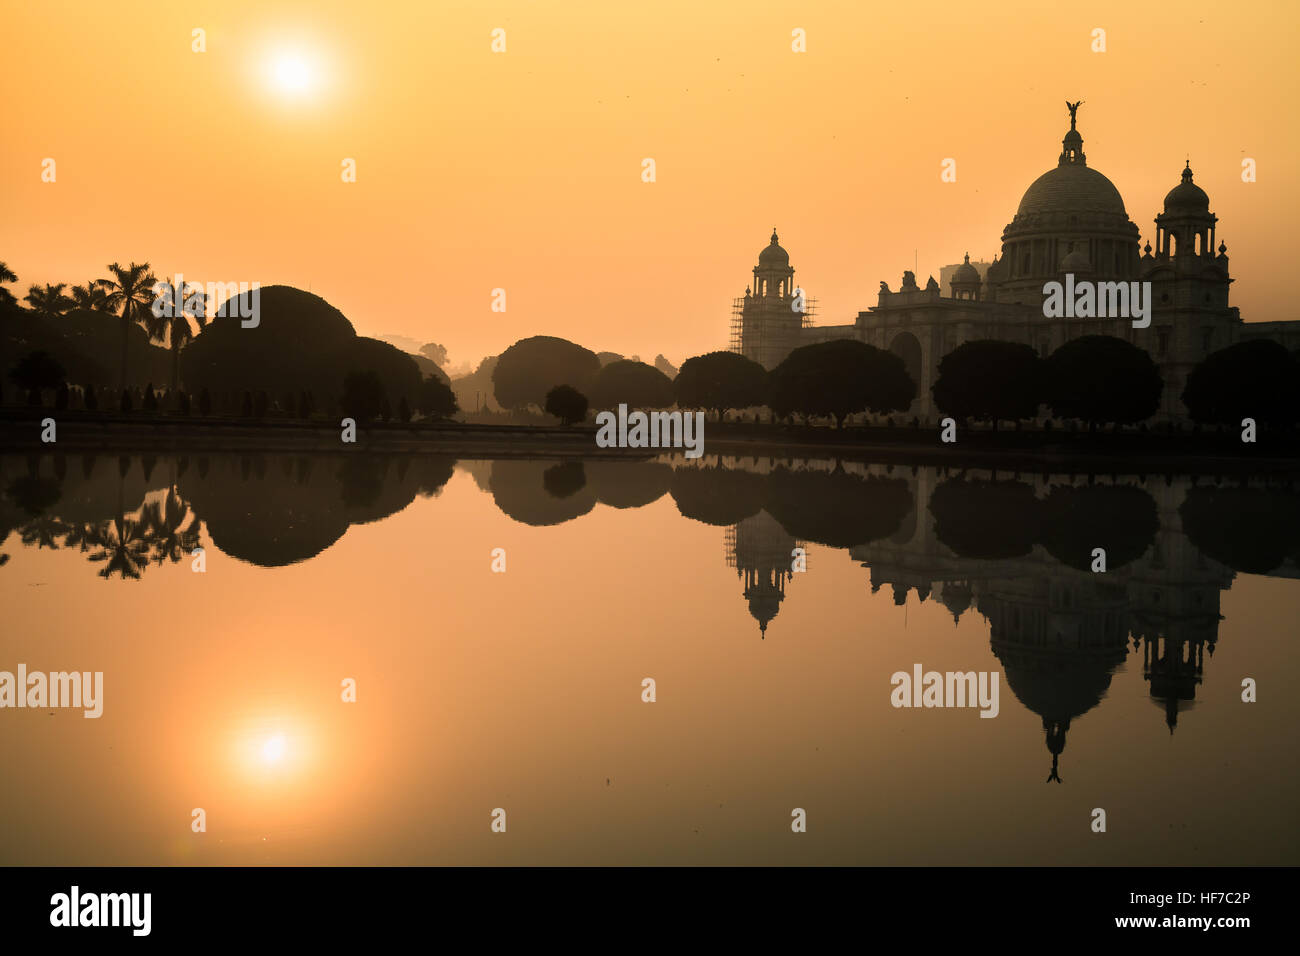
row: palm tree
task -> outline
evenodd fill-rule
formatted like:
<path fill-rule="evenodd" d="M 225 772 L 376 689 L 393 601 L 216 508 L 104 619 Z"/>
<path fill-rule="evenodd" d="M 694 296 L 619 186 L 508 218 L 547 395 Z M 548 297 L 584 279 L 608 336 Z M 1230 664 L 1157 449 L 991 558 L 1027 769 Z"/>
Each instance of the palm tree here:
<path fill-rule="evenodd" d="M 144 535 L 144 524 L 126 515 L 97 523 L 90 536 L 91 542 L 99 549 L 88 558 L 93 562 L 107 562 L 98 575 L 108 580 L 116 572 L 123 579 L 139 579 L 147 566 L 149 557 L 149 545 Z"/>
<path fill-rule="evenodd" d="M 106 311 L 106 302 L 108 294 L 104 287 L 100 285 L 99 280 L 92 280 L 84 286 L 73 286 L 71 293 L 72 300 L 76 308 L 95 311 Z"/>
<path fill-rule="evenodd" d="M 43 289 L 38 285 L 32 285 L 23 300 L 28 303 L 35 314 L 43 318 L 56 318 L 69 310 L 73 303 L 71 299 L 63 294 L 66 283 L 60 283 L 56 285 L 48 284 Z"/>
<path fill-rule="evenodd" d="M 64 547 L 71 548 L 76 548 L 83 553 L 87 551 L 93 540 L 95 527 L 93 523 L 81 522 L 66 522 L 64 530 Z"/>
<path fill-rule="evenodd" d="M 149 270 L 149 265 L 132 263 L 127 269 L 115 262 L 107 267 L 113 278 L 97 280 L 97 284 L 106 291 L 105 305 L 108 312 L 117 312 L 120 308 L 121 322 L 121 362 L 120 389 L 126 389 L 129 330 L 134 323 L 146 324 L 155 320 L 149 304 L 155 298 L 154 289 L 158 282 Z"/>
<path fill-rule="evenodd" d="M 0 308 L 6 309 L 17 305 L 17 300 L 9 290 L 0 286 Z M 4 262 L 0 262 L 0 283 L 16 282 L 18 278 L 7 266 Z"/>
<path fill-rule="evenodd" d="M 199 286 L 193 285 L 181 279 L 176 286 L 163 280 L 160 291 L 169 307 L 156 325 L 150 326 L 150 333 L 159 332 L 154 336 L 170 346 L 172 354 L 171 394 L 175 395 L 179 388 L 179 358 L 181 349 L 195 338 L 195 333 L 189 321 L 192 314 L 201 331 L 206 325 L 207 298 Z"/>
<path fill-rule="evenodd" d="M 24 545 L 30 546 L 35 544 L 38 549 L 45 548 L 57 550 L 59 546 L 58 537 L 66 535 L 67 527 L 58 517 L 47 514 L 42 514 L 34 517 L 19 528 L 20 539 Z"/>

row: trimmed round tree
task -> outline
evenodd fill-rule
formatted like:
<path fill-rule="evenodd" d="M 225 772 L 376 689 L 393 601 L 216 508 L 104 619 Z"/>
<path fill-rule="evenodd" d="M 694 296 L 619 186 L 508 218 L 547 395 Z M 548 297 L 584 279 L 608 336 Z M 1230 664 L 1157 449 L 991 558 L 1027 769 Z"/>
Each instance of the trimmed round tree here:
<path fill-rule="evenodd" d="M 568 426 L 584 419 L 588 409 L 588 400 L 582 393 L 568 385 L 557 385 L 548 392 L 545 399 L 544 409 L 547 413 L 559 418 L 564 425 Z"/>
<path fill-rule="evenodd" d="M 1181 399 L 1195 422 L 1237 425 L 1245 418 L 1272 425 L 1285 426 L 1295 423 L 1300 414 L 1300 364 L 1285 347 L 1274 341 L 1261 339 L 1240 342 L 1213 353 L 1191 371 Z"/>
<path fill-rule="evenodd" d="M 1043 361 L 1034 349 L 1026 344 L 997 340 L 975 340 L 961 344 L 942 358 L 938 367 L 938 378 L 932 388 L 935 403 L 942 412 L 960 421 L 970 419 L 992 422 L 995 431 L 1000 420 L 1017 421 L 1036 417 L 1043 398 Z"/>
<path fill-rule="evenodd" d="M 629 360 L 617 360 L 603 366 L 596 375 L 590 391 L 591 406 L 599 410 L 613 410 L 620 404 L 625 404 L 630 408 L 665 408 L 673 405 L 675 400 L 672 380 L 659 370 L 645 363 Z"/>
<path fill-rule="evenodd" d="M 497 402 L 507 409 L 522 410 L 532 404 L 543 409 L 547 394 L 555 385 L 566 384 L 586 394 L 600 369 L 600 363 L 594 352 L 572 342 L 552 336 L 534 336 L 517 342 L 500 355 L 492 373 L 494 393 Z"/>
<path fill-rule="evenodd" d="M 713 411 L 720 418 L 724 411 L 766 405 L 768 398 L 769 377 L 767 372 L 760 364 L 737 353 L 726 351 L 716 351 L 686 359 L 672 383 L 676 404 L 683 408 L 699 408 Z"/>
<path fill-rule="evenodd" d="M 772 372 L 769 405 L 778 416 L 794 413 L 832 416 L 838 428 L 847 415 L 867 410 L 881 414 L 906 410 L 916 396 L 916 385 L 908 374 L 901 357 L 856 340 L 840 339 L 801 347 L 794 350 Z"/>
<path fill-rule="evenodd" d="M 1115 336 L 1090 335 L 1071 340 L 1053 352 L 1044 363 L 1046 382 L 1046 401 L 1057 417 L 1079 419 L 1088 423 L 1091 431 L 1100 423 L 1131 424 L 1150 418 L 1159 409 L 1163 380 L 1151 356 L 1143 349 Z"/>

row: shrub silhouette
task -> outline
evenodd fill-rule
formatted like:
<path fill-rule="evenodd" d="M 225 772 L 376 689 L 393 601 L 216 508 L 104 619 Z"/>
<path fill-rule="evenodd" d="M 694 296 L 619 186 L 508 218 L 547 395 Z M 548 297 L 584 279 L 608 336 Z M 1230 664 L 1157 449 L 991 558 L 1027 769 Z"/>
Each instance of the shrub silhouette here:
<path fill-rule="evenodd" d="M 588 409 L 588 400 L 582 393 L 568 385 L 557 385 L 546 394 L 544 409 L 547 413 L 559 418 L 564 425 L 568 426 L 584 419 Z"/>

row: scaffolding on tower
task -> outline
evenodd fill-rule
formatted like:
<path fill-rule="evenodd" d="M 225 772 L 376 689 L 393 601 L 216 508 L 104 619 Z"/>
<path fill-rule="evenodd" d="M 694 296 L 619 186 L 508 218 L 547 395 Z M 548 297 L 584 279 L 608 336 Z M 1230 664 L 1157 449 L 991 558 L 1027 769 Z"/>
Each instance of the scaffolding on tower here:
<path fill-rule="evenodd" d="M 733 298 L 729 336 L 728 351 L 742 353 L 746 344 L 744 340 L 744 297 Z M 814 326 L 817 312 L 817 299 L 813 297 L 804 297 L 804 310 L 801 317 L 801 328 L 806 329 Z M 749 343 L 755 350 L 762 345 L 763 324 L 760 320 L 753 331 L 758 340 Z M 752 300 L 757 302 L 763 300 Z"/>
<path fill-rule="evenodd" d="M 729 351 L 737 353 L 742 352 L 743 342 L 743 311 L 744 297 L 733 298 L 733 305 L 731 316 L 729 346 Z"/>
<path fill-rule="evenodd" d="M 814 318 L 817 313 L 817 299 L 814 297 L 805 297 L 805 308 L 802 317 L 802 328 L 806 329 L 815 326 Z"/>

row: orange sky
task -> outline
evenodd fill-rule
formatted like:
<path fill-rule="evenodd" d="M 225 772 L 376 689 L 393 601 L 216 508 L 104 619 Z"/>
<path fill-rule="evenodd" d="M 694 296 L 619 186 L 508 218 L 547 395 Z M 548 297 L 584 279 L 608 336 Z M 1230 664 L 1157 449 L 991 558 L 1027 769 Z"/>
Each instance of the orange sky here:
<path fill-rule="evenodd" d="M 0 258 L 28 283 L 87 280 L 114 259 L 149 261 L 160 275 L 182 271 L 189 280 L 281 282 L 310 288 L 344 311 L 361 332 L 444 342 L 455 365 L 542 331 L 647 359 L 662 351 L 673 361 L 726 344 L 730 301 L 742 291 L 775 223 L 801 283 L 819 302 L 818 324 L 846 323 L 917 258 L 920 280 L 948 262 L 992 257 L 1026 185 L 1055 163 L 1068 122 L 1063 100 L 1085 99 L 1078 118 L 1089 163 L 1114 180 L 1145 238 L 1188 153 L 1232 256 L 1233 300 L 1247 321 L 1297 318 L 1290 302 L 1292 220 L 1300 204 L 1294 51 L 1300 8 L 1292 2 L 1139 4 L 910 3 L 893 10 L 862 2 L 617 4 L 599 1 L 460 3 L 131 2 L 102 6 L 62 0 L 9 8 L 0 83 L 7 115 L 0 164 Z M 282 95 L 267 75 L 288 54 L 309 65 L 315 80 L 302 95 Z M 1257 159 L 1258 183 L 1241 183 L 1241 158 Z M 958 182 L 940 182 L 940 161 L 957 159 Z M 494 287 L 507 289 L 507 313 L 489 311 Z M 192 28 L 207 30 L 207 53 L 191 53 Z M 507 53 L 490 52 L 492 28 L 506 29 Z M 359 181 L 343 184 L 340 162 L 355 157 Z M 657 160 L 657 183 L 641 182 L 642 158 Z M 57 183 L 40 182 L 43 158 L 56 159 Z M 793 28 L 807 31 L 807 53 L 790 52 Z M 1107 52 L 1090 52 L 1093 28 L 1107 30 Z"/>

